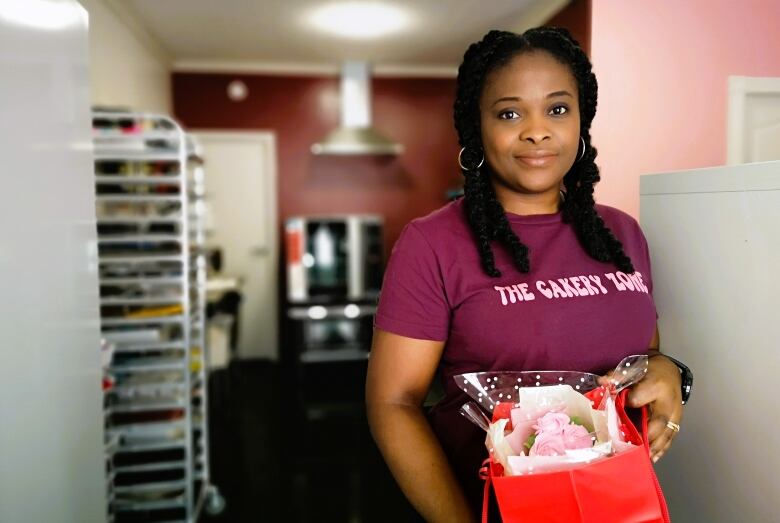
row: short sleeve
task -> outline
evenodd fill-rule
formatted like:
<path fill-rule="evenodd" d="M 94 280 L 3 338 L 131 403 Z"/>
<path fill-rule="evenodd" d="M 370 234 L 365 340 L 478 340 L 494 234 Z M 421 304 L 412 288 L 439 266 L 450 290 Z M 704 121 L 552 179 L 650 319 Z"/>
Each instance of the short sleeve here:
<path fill-rule="evenodd" d="M 450 307 L 447 301 L 441 267 L 434 251 L 420 229 L 410 222 L 403 230 L 392 251 L 386 268 L 374 322 L 376 328 L 411 338 L 441 341 L 447 340 L 450 322 Z"/>
<path fill-rule="evenodd" d="M 643 281 L 646 285 L 651 296 L 653 295 L 653 284 L 652 269 L 648 243 L 644 234 L 639 224 L 636 222 L 636 233 L 640 244 L 642 248 L 642 259 L 643 265 L 647 268 L 646 275 L 643 271 Z M 659 315 L 656 307 L 656 319 Z"/>

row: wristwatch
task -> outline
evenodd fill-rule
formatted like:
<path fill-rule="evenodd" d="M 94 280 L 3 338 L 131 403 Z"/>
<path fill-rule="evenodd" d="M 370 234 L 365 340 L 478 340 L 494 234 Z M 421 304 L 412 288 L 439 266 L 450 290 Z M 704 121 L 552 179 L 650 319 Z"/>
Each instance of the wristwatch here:
<path fill-rule="evenodd" d="M 659 353 L 659 355 L 664 356 L 677 366 L 681 375 L 681 384 L 682 404 L 685 405 L 689 400 L 693 383 L 693 374 L 690 368 L 680 361 L 664 353 Z"/>

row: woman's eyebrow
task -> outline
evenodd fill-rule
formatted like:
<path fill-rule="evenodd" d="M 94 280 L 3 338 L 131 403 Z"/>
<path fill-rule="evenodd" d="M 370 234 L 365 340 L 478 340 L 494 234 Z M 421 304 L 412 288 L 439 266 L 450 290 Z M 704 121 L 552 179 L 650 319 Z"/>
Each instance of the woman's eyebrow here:
<path fill-rule="evenodd" d="M 562 96 L 568 96 L 574 99 L 574 96 L 569 92 L 565 90 L 560 90 L 562 91 L 557 91 L 550 93 L 546 96 L 547 99 Z M 509 101 L 510 102 L 518 102 L 523 100 L 519 97 L 502 97 L 495 101 L 492 105 L 493 106 L 501 102 Z"/>

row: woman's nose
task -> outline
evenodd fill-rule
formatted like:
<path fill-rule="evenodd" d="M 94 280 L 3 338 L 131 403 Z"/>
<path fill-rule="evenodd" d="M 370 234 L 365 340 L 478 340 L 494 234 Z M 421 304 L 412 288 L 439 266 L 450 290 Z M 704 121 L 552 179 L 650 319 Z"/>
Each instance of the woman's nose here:
<path fill-rule="evenodd" d="M 528 119 L 525 125 L 521 131 L 519 137 L 520 141 L 526 141 L 533 144 L 539 144 L 544 140 L 550 138 L 550 133 L 545 124 L 543 119 L 537 116 Z"/>

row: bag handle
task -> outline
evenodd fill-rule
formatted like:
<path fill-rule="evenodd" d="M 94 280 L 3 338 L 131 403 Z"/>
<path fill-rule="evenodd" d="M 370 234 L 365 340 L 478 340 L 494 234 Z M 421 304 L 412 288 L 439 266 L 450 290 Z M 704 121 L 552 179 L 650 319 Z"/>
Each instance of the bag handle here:
<path fill-rule="evenodd" d="M 668 523 L 671 521 L 666 502 L 658 479 L 652 464 L 650 465 L 650 471 L 656 490 L 664 522 Z M 650 452 L 650 448 L 648 435 L 649 413 L 647 406 L 642 406 L 640 410 L 641 412 L 641 432 L 640 434 L 643 445 L 647 453 L 649 460 Z M 621 399 L 623 402 L 622 408 L 625 413 L 625 401 L 628 390 L 624 390 L 621 394 Z"/>
<path fill-rule="evenodd" d="M 482 517 L 482 523 L 488 523 L 488 516 L 489 498 L 491 483 L 490 458 L 484 460 L 479 470 L 479 477 L 485 482 L 483 494 Z"/>

